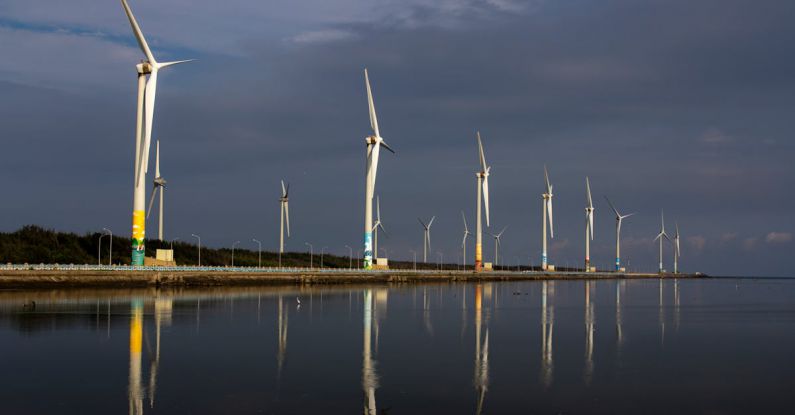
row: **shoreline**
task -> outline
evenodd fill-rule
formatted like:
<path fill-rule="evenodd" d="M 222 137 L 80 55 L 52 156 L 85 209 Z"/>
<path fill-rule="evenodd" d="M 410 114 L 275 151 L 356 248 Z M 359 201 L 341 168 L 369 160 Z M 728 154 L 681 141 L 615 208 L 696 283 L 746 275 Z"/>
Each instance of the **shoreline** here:
<path fill-rule="evenodd" d="M 702 274 L 676 274 L 599 272 L 587 273 L 578 272 L 502 271 L 475 273 L 471 271 L 452 271 L 394 270 L 372 271 L 350 270 L 290 270 L 268 271 L 237 271 L 233 272 L 213 270 L 204 271 L 192 270 L 41 270 L 34 269 L 22 270 L 0 270 L 0 289 L 102 287 L 107 288 L 162 287 L 204 287 L 223 286 L 368 284 L 446 282 L 525 281 L 540 280 L 589 280 L 709 278 Z"/>

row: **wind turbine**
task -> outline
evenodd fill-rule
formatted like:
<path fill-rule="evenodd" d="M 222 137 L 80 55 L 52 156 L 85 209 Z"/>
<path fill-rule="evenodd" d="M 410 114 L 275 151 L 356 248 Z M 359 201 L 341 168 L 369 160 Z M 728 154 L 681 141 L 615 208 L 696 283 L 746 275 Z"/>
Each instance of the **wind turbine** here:
<path fill-rule="evenodd" d="M 592 201 L 590 186 L 588 177 L 586 177 L 586 185 L 587 205 L 585 209 L 586 217 L 585 258 L 585 272 L 590 272 L 591 269 L 590 264 L 590 243 L 593 239 L 594 231 L 593 232 L 594 214 L 594 209 Z"/>
<path fill-rule="evenodd" d="M 553 187 L 550 182 L 546 166 L 544 166 L 544 172 L 546 188 L 542 196 L 543 201 L 542 214 L 542 269 L 547 270 L 548 259 L 547 254 L 547 223 L 549 226 L 549 230 L 550 238 L 554 238 L 553 216 L 552 201 L 553 194 L 552 191 Z"/>
<path fill-rule="evenodd" d="M 472 235 L 468 228 L 464 213 L 462 210 L 461 213 L 464 225 L 464 232 L 462 242 L 463 259 L 464 269 L 466 269 L 466 240 L 468 237 L 472 237 Z"/>
<path fill-rule="evenodd" d="M 502 235 L 507 228 L 507 226 L 506 226 L 497 234 L 490 234 L 495 240 L 495 250 L 494 265 L 496 266 L 498 263 L 498 249 L 501 245 L 501 239 L 500 239 Z"/>
<path fill-rule="evenodd" d="M 665 231 L 664 224 L 664 215 L 661 209 L 661 229 L 659 234 L 655 237 L 654 241 L 657 241 L 659 238 L 659 272 L 662 273 L 663 271 L 663 237 L 670 242 L 670 239 Z"/>
<path fill-rule="evenodd" d="M 364 247 L 364 254 L 363 265 L 365 269 L 372 269 L 373 252 L 372 247 L 372 233 L 373 229 L 372 210 L 372 201 L 374 193 L 380 149 L 382 146 L 394 154 L 394 150 L 391 149 L 380 135 L 367 69 L 365 69 L 365 76 L 371 127 L 374 134 L 365 138 L 367 145 L 367 163 L 365 201 L 365 224 Z"/>
<path fill-rule="evenodd" d="M 419 223 L 420 222 L 424 229 L 423 253 L 423 262 L 427 262 L 427 253 L 430 249 L 430 228 L 435 218 L 434 215 L 426 225 L 421 219 L 418 218 Z"/>
<path fill-rule="evenodd" d="M 132 235 L 132 265 L 143 265 L 145 254 L 145 175 L 148 170 L 148 162 L 154 113 L 158 71 L 163 68 L 177 64 L 191 61 L 187 60 L 160 63 L 156 61 L 126 0 L 121 0 L 124 9 L 139 45 L 146 57 L 144 61 L 136 65 L 138 81 L 136 132 L 135 138 L 136 144 L 134 190 L 134 201 Z"/>
<path fill-rule="evenodd" d="M 159 160 L 159 140 L 156 141 L 156 159 L 155 178 L 153 182 L 153 191 L 150 200 L 146 216 L 147 220 L 151 213 L 156 194 L 160 191 L 159 208 L 159 218 L 158 239 L 163 242 L 164 238 L 163 226 L 164 194 L 166 180 L 160 175 Z"/>
<path fill-rule="evenodd" d="M 379 227 L 386 235 L 386 231 L 381 221 L 380 214 L 380 197 L 376 196 L 376 220 L 373 226 L 372 230 L 374 234 L 374 254 L 377 258 L 378 252 L 378 231 Z"/>
<path fill-rule="evenodd" d="M 284 251 L 284 237 L 285 223 L 286 221 L 287 237 L 290 238 L 289 211 L 289 184 L 286 185 L 282 179 L 281 182 L 282 192 L 279 200 L 281 209 L 280 218 L 280 231 L 279 260 L 281 266 L 281 256 Z"/>
<path fill-rule="evenodd" d="M 479 131 L 478 130 L 477 135 L 478 148 L 481 170 L 476 173 L 477 179 L 477 200 L 476 239 L 475 264 L 475 271 L 479 273 L 482 269 L 482 230 L 481 203 L 485 206 L 486 226 L 489 227 L 489 204 L 488 181 L 488 177 L 490 173 L 490 167 L 486 163 L 483 147 Z"/>
<path fill-rule="evenodd" d="M 616 216 L 616 255 L 615 270 L 620 272 L 620 240 L 621 226 L 623 219 L 625 219 L 636 214 L 637 213 L 632 213 L 625 215 L 621 215 L 619 212 L 605 195 L 605 198 Z"/>
<path fill-rule="evenodd" d="M 674 239 L 674 250 L 675 248 L 674 257 L 674 274 L 678 274 L 678 258 L 680 255 L 680 234 L 679 232 L 678 223 L 675 223 L 676 231 Z"/>

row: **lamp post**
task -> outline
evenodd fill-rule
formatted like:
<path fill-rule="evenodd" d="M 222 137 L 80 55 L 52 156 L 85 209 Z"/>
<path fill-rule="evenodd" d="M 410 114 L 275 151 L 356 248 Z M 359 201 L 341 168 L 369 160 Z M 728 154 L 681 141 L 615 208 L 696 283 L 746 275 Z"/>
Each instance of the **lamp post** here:
<path fill-rule="evenodd" d="M 416 270 L 416 252 L 415 250 L 411 250 L 409 251 L 413 253 L 413 268 L 415 272 Z"/>
<path fill-rule="evenodd" d="M 324 246 L 321 250 L 321 257 L 320 268 L 322 269 L 324 266 L 324 261 L 323 263 L 324 256 L 324 252 L 326 248 L 327 250 L 327 246 Z"/>
<path fill-rule="evenodd" d="M 305 246 L 306 244 L 310 249 L 310 269 L 313 269 L 313 245 L 307 242 L 305 242 Z"/>
<path fill-rule="evenodd" d="M 346 245 L 344 246 L 349 249 L 349 269 L 352 268 L 352 248 L 350 246 Z"/>
<path fill-rule="evenodd" d="M 108 228 L 104 228 L 102 229 L 110 235 L 109 254 L 109 261 L 108 263 L 110 267 L 112 264 L 112 251 L 113 233 Z"/>
<path fill-rule="evenodd" d="M 357 252 L 357 269 L 361 268 L 360 267 L 360 259 L 363 251 L 359 250 Z"/>
<path fill-rule="evenodd" d="M 98 266 L 101 266 L 101 242 L 103 237 L 106 236 L 104 233 L 100 233 L 99 239 L 98 256 Z"/>
<path fill-rule="evenodd" d="M 258 245 L 258 268 L 261 268 L 261 243 L 260 241 L 256 239 L 252 239 L 252 241 L 257 243 Z"/>
<path fill-rule="evenodd" d="M 232 245 L 232 253 L 231 266 L 234 267 L 234 253 L 236 245 L 237 245 L 241 242 L 239 241 L 235 241 Z"/>
<path fill-rule="evenodd" d="M 173 238 L 170 243 L 170 249 L 172 252 L 172 256 L 173 254 L 173 245 L 175 241 L 176 241 L 181 239 L 178 237 L 174 238 Z"/>
<path fill-rule="evenodd" d="M 201 237 L 195 234 L 191 234 L 191 236 L 197 238 L 198 240 L 198 265 L 200 268 L 201 264 Z"/>
<path fill-rule="evenodd" d="M 437 254 L 439 257 L 439 271 L 441 271 L 442 270 L 443 254 L 442 252 L 437 252 Z"/>

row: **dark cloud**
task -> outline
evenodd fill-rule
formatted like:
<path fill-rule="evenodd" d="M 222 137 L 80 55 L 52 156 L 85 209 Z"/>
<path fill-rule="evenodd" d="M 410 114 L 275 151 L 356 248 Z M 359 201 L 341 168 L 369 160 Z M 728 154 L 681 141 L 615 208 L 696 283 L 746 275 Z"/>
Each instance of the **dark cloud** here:
<path fill-rule="evenodd" d="M 358 246 L 362 234 L 364 141 L 368 128 L 362 69 L 369 67 L 383 135 L 399 154 L 382 154 L 377 186 L 389 239 L 378 241 L 395 257 L 409 257 L 409 249 L 421 246 L 422 230 L 415 217 L 438 216 L 432 231 L 434 247 L 451 260 L 459 253 L 462 209 L 473 224 L 476 158 L 474 131 L 481 130 L 492 171 L 492 227 L 509 226 L 502 240 L 504 259 L 538 262 L 543 164 L 548 164 L 555 187 L 556 247 L 554 262 L 579 262 L 583 255 L 584 177 L 589 175 L 597 204 L 594 256 L 598 265 L 612 263 L 613 221 L 601 195 L 609 195 L 622 210 L 640 212 L 625 224 L 625 253 L 634 266 L 650 269 L 656 265 L 654 237 L 663 207 L 670 231 L 677 220 L 684 236 L 682 267 L 718 273 L 787 274 L 791 240 L 764 244 L 769 235 L 792 234 L 795 199 L 787 190 L 795 185 L 791 116 L 795 59 L 787 52 L 795 31 L 788 19 L 795 11 L 791 1 L 723 1 L 423 2 L 339 3 L 339 10 L 313 9 L 313 2 L 252 6 L 247 2 L 228 2 L 228 10 L 198 1 L 176 13 L 182 2 L 164 2 L 161 10 L 142 0 L 131 3 L 161 57 L 200 59 L 162 72 L 154 136 L 162 140 L 163 173 L 167 179 L 167 236 L 201 233 L 205 242 L 219 246 L 256 237 L 275 246 L 280 178 L 291 182 L 294 235 L 288 246 L 302 250 L 305 240 L 342 254 L 344 245 Z M 98 14 L 76 15 L 65 10 L 48 13 L 11 1 L 2 20 L 17 22 L 0 30 L 16 42 L 0 44 L 0 51 L 15 57 L 0 64 L 0 113 L 4 145 L 1 185 L 8 196 L 0 207 L 4 230 L 33 223 L 80 231 L 110 226 L 126 234 L 130 223 L 135 86 L 134 64 L 141 59 L 120 7 L 102 6 Z M 63 25 L 69 31 L 43 31 L 38 25 Z M 494 251 L 489 237 L 485 250 L 488 259 Z"/>

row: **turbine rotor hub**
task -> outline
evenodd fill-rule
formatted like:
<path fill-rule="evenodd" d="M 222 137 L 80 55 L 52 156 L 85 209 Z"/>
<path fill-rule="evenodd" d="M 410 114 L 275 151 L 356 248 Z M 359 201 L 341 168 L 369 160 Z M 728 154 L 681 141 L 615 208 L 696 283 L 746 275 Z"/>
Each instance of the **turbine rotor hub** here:
<path fill-rule="evenodd" d="M 153 66 L 148 62 L 144 61 L 136 65 L 136 69 L 138 73 L 144 75 L 149 74 L 152 72 Z"/>

